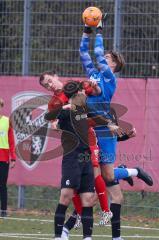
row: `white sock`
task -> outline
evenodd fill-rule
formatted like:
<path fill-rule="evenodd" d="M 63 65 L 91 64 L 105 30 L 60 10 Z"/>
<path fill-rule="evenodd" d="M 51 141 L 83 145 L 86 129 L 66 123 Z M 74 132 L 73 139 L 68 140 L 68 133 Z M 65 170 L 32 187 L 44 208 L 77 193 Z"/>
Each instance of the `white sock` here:
<path fill-rule="evenodd" d="M 68 237 L 69 231 L 66 227 L 63 227 L 63 229 L 61 237 Z"/>
<path fill-rule="evenodd" d="M 84 240 L 92 240 L 92 238 L 91 237 L 88 237 L 84 238 Z"/>
<path fill-rule="evenodd" d="M 138 174 L 138 170 L 136 169 L 132 169 L 126 168 L 128 172 L 128 175 L 131 176 L 137 176 Z M 115 238 L 115 240 L 116 240 L 116 239 Z M 118 239 L 117 238 L 117 240 L 118 240 Z M 119 240 L 120 240 L 120 239 L 119 238 Z"/>
<path fill-rule="evenodd" d="M 120 237 L 116 237 L 118 238 L 113 238 L 113 240 L 124 240 Z"/>

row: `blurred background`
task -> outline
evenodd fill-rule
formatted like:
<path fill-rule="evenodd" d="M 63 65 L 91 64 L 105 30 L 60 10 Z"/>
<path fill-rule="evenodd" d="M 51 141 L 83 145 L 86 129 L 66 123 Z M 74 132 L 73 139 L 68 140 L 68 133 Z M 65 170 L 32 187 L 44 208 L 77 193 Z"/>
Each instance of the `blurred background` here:
<path fill-rule="evenodd" d="M 0 0 L 0 54 L 1 61 L 0 72 L 1 75 L 37 75 L 47 69 L 51 69 L 55 68 L 59 71 L 60 75 L 67 76 L 84 76 L 79 59 L 78 48 L 83 27 L 81 16 L 84 9 L 91 5 L 99 6 L 103 11 L 108 13 L 104 34 L 105 42 L 105 49 L 116 49 L 121 51 L 124 55 L 127 63 L 124 72 L 120 75 L 123 77 L 159 77 L 159 71 L 159 0 L 106 0 L 90 1 L 80 0 L 28 0 L 24 1 L 20 0 Z"/>

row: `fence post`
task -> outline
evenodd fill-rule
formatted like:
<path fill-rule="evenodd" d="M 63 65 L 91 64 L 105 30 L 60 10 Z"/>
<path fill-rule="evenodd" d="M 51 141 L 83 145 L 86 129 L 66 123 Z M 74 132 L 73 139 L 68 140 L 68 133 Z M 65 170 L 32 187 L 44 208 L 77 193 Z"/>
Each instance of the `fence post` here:
<path fill-rule="evenodd" d="M 29 75 L 29 70 L 30 54 L 29 50 L 30 40 L 30 17 L 31 5 L 31 1 L 29 0 L 25 0 L 24 3 L 24 12 L 23 33 L 23 51 L 22 68 L 22 75 Z M 18 189 L 18 208 L 24 208 L 25 206 L 25 186 L 19 186 Z"/>
<path fill-rule="evenodd" d="M 29 65 L 30 55 L 29 57 L 30 53 L 29 51 L 30 39 L 30 17 L 31 5 L 31 1 L 29 0 L 25 0 L 24 3 L 24 17 L 23 30 L 24 28 L 23 35 L 23 56 L 22 71 L 22 75 L 28 75 L 29 73 Z"/>
<path fill-rule="evenodd" d="M 21 186 L 21 184 L 18 188 L 18 208 L 20 208 L 20 209 L 25 207 L 25 186 Z"/>
<path fill-rule="evenodd" d="M 121 16 L 122 4 L 122 0 L 115 0 L 114 16 L 114 41 L 113 46 L 114 50 L 120 51 L 121 49 Z"/>

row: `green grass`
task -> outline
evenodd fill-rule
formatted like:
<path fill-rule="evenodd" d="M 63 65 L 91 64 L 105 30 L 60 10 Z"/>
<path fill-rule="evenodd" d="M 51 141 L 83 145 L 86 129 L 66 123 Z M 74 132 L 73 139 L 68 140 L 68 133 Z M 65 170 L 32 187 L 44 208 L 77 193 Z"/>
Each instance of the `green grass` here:
<path fill-rule="evenodd" d="M 55 188 L 47 187 L 36 187 L 32 186 L 26 187 L 25 192 L 25 210 L 17 210 L 17 202 L 18 190 L 16 186 L 8 186 L 9 206 L 9 211 L 10 217 L 4 219 L 0 219 L 0 240 L 12 240 L 10 239 L 19 240 L 23 239 L 30 240 L 34 239 L 41 240 L 46 240 L 53 239 L 53 217 L 54 213 L 59 197 L 60 190 Z M 131 192 L 124 192 L 124 203 L 122 207 L 122 235 L 124 238 L 124 240 L 134 239 L 141 240 L 147 240 L 159 239 L 159 193 L 151 193 Z M 102 228 L 96 225 L 95 224 L 93 234 L 93 239 L 97 240 L 104 239 L 111 240 L 111 231 L 110 226 Z M 77 231 L 71 231 L 70 239 L 82 239 L 82 234 L 81 230 Z M 98 212 L 101 210 L 98 204 L 94 209 L 95 222 L 97 223 L 99 219 Z M 69 207 L 69 214 L 72 210 L 72 206 Z M 34 221 L 31 219 L 37 219 Z M 42 220 L 47 220 L 45 221 L 39 221 Z"/>
<path fill-rule="evenodd" d="M 52 222 L 53 217 L 49 214 L 46 216 L 39 215 L 35 213 L 30 214 L 29 212 L 25 211 L 17 214 L 13 214 L 9 217 L 5 219 L 0 219 L 0 239 L 6 240 L 10 240 L 12 239 L 16 240 L 27 239 L 31 240 L 32 239 L 41 239 L 46 240 L 53 239 L 53 220 Z M 141 240 L 148 239 L 148 240 L 155 239 L 159 239 L 159 221 L 147 219 L 135 218 L 124 219 L 122 221 L 122 236 L 124 236 L 124 240 L 135 239 Z M 111 240 L 110 234 L 111 236 L 110 226 L 104 227 L 100 227 L 95 224 L 93 234 L 93 239 L 99 240 L 100 239 L 104 239 Z M 82 230 L 76 230 L 78 231 L 73 230 L 71 233 L 70 239 L 82 239 Z M 95 222 L 97 222 L 97 217 L 95 217 Z"/>
<path fill-rule="evenodd" d="M 159 193 L 144 193 L 144 194 L 140 192 L 124 192 L 124 201 L 122 209 L 122 216 L 127 217 L 131 216 L 135 216 L 135 217 L 139 215 L 143 217 L 150 218 L 159 218 Z M 60 190 L 56 188 L 48 187 L 41 187 L 29 186 L 25 188 L 25 208 L 29 210 L 36 210 L 40 212 L 54 212 L 59 198 Z M 13 209 L 17 210 L 17 202 L 18 190 L 16 186 L 9 186 L 8 189 L 9 202 L 9 206 Z M 100 211 L 99 205 L 95 206 L 95 211 L 98 212 Z"/>

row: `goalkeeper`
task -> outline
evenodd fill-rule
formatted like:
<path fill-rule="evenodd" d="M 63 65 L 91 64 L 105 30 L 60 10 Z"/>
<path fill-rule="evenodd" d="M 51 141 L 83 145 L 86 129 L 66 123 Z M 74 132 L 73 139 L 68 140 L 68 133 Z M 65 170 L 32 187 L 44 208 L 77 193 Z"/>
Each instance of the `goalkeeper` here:
<path fill-rule="evenodd" d="M 96 33 L 94 49 L 94 53 L 96 58 L 98 69 L 94 67 L 92 60 L 88 51 L 90 39 L 90 35 L 92 32 L 92 28 L 85 26 L 80 45 L 80 56 L 85 70 L 89 78 L 92 85 L 98 89 L 96 96 L 88 96 L 86 101 L 90 118 L 91 117 L 98 116 L 102 116 L 107 119 L 109 118 L 112 119 L 110 112 L 110 106 L 111 100 L 115 92 L 117 85 L 117 80 L 114 73 L 121 71 L 125 63 L 123 56 L 117 52 L 113 51 L 108 51 L 104 56 L 104 51 L 102 31 L 102 22 L 101 20 L 96 29 Z M 107 126 L 96 126 L 95 130 L 101 155 L 100 162 L 101 169 L 102 175 L 107 182 L 112 182 L 114 179 L 119 180 L 131 176 L 136 176 L 141 179 L 150 186 L 154 185 L 153 184 L 152 178 L 140 168 L 131 169 L 121 168 L 116 168 L 114 171 L 114 163 L 116 158 L 117 136 L 112 134 Z"/>

